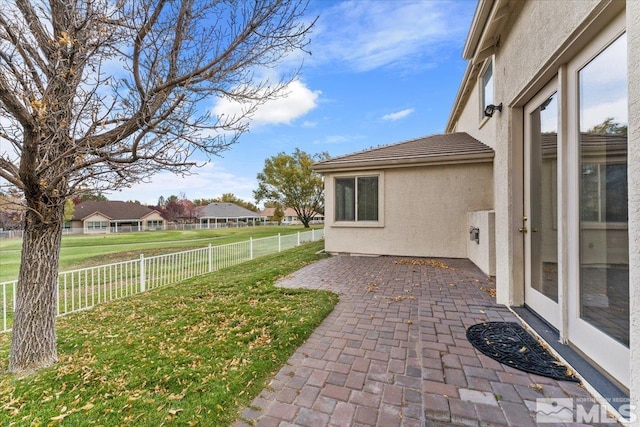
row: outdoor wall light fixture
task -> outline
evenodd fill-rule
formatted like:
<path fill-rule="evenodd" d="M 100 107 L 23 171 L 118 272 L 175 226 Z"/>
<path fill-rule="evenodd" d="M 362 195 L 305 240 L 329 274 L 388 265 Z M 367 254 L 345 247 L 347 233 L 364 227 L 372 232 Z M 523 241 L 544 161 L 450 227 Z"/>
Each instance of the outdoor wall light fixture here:
<path fill-rule="evenodd" d="M 491 104 L 487 105 L 484 110 L 484 115 L 487 117 L 492 117 L 494 113 L 496 110 L 500 112 L 502 111 L 502 103 L 498 104 L 500 105 L 495 105 Z"/>

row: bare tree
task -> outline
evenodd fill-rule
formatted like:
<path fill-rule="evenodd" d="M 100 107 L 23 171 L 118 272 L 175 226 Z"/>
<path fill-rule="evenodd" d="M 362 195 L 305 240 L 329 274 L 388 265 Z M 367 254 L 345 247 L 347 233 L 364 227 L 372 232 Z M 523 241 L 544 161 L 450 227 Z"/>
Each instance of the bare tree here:
<path fill-rule="evenodd" d="M 145 179 L 161 170 L 187 174 L 194 164 L 192 154 L 199 152 L 214 155 L 229 147 L 247 128 L 247 119 L 259 104 L 278 96 L 296 74 L 272 82 L 255 78 L 260 69 L 272 68 L 292 52 L 304 49 L 310 24 L 302 20 L 306 5 L 296 0 L 254 0 L 250 1 L 184 0 L 4 0 L 0 12 L 0 176 L 23 192 L 27 211 L 14 321 L 9 371 L 18 372 L 48 366 L 57 361 L 55 323 L 58 263 L 65 200 L 89 188 L 95 191 L 114 190 Z M 242 102 L 247 107 L 240 116 L 213 117 L 202 103 L 218 95 Z"/>

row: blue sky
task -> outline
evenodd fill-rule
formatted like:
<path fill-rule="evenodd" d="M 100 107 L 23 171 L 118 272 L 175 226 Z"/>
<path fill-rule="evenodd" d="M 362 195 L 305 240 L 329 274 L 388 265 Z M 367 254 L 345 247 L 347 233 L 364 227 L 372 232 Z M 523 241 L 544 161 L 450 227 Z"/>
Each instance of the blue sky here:
<path fill-rule="evenodd" d="M 106 195 L 113 200 L 137 200 L 143 203 L 155 204 L 159 197 L 184 194 L 189 199 L 217 197 L 224 193 L 232 193 L 245 200 L 254 202 L 252 192 L 257 186 L 256 175 L 264 168 L 264 160 L 281 152 L 292 153 L 296 147 L 311 154 L 325 151 L 335 156 L 431 134 L 443 132 L 466 65 L 460 56 L 476 4 L 473 0 L 442 1 L 430 0 L 366 0 L 344 1 L 312 0 L 308 9 L 308 18 L 318 17 L 308 48 L 312 54 L 304 55 L 304 65 L 297 80 L 289 87 L 288 96 L 262 106 L 253 117 L 249 132 L 243 135 L 238 143 L 184 179 L 164 172 L 150 178 L 150 182 L 138 184 L 129 189 Z M 212 99 L 210 108 L 217 113 L 227 113 L 237 107 L 222 100 Z M 282 65 L 279 71 L 288 72 L 287 66 L 299 63 L 299 56 Z"/>

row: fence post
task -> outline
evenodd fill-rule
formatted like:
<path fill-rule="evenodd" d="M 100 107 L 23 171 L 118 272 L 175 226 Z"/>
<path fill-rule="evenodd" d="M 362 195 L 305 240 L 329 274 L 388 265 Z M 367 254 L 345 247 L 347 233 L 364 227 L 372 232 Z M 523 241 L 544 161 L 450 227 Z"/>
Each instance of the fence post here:
<path fill-rule="evenodd" d="M 297 232 L 297 246 L 300 246 L 300 232 Z"/>
<path fill-rule="evenodd" d="M 312 234 L 311 238 L 312 236 L 311 241 L 314 242 L 315 242 L 315 230 L 313 229 L 311 229 L 311 236 Z"/>
<path fill-rule="evenodd" d="M 212 273 L 213 271 L 213 262 L 212 245 L 213 244 L 209 243 L 208 248 L 208 256 L 209 270 L 208 268 L 209 273 Z"/>
<path fill-rule="evenodd" d="M 140 256 L 140 289 L 143 293 L 146 289 L 145 265 L 144 255 L 142 253 Z"/>
<path fill-rule="evenodd" d="M 278 253 L 282 252 L 281 251 L 281 235 L 282 234 L 278 233 Z"/>
<path fill-rule="evenodd" d="M 251 236 L 249 240 L 250 248 L 250 260 L 253 260 L 253 239 Z"/>

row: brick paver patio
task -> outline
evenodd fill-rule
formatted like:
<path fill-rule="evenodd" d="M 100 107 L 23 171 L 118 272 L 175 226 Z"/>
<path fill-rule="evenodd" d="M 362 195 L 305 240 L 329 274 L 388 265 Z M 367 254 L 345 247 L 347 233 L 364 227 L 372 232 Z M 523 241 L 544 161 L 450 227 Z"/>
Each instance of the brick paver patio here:
<path fill-rule="evenodd" d="M 242 413 L 244 420 L 236 422 L 236 426 L 424 426 L 462 425 L 469 426 L 535 426 L 535 405 L 537 397 L 590 399 L 588 392 L 576 383 L 558 381 L 522 372 L 500 364 L 476 351 L 466 339 L 466 327 L 485 321 L 518 321 L 508 309 L 495 303 L 491 294 L 495 284 L 468 260 L 431 260 L 415 258 L 334 256 L 309 266 L 280 282 L 279 286 L 327 289 L 340 294 L 340 301 L 336 308 L 275 376 L 268 387 Z"/>

